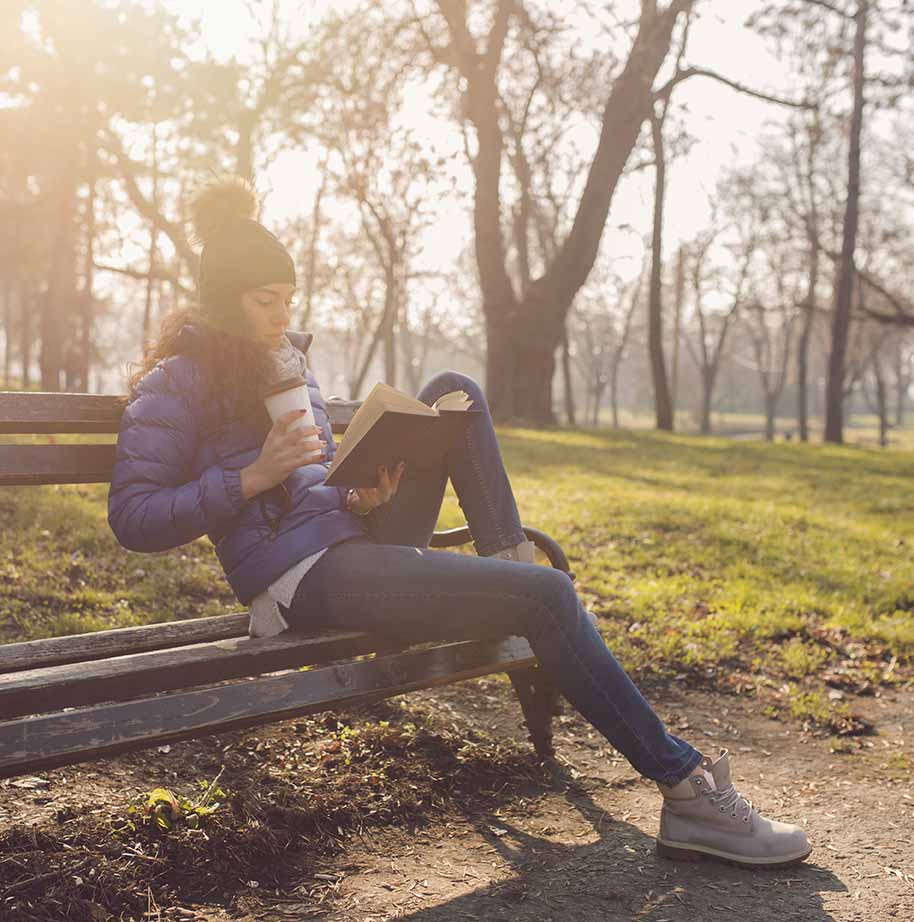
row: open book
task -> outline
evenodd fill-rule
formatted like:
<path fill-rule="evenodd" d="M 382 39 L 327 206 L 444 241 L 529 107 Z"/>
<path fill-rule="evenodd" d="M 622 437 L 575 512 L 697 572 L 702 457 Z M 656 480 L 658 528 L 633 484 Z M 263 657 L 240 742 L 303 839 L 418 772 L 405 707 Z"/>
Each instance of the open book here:
<path fill-rule="evenodd" d="M 378 486 L 378 466 L 385 465 L 391 470 L 402 460 L 409 469 L 421 469 L 438 464 L 459 434 L 464 431 L 478 411 L 469 411 L 473 403 L 464 391 L 456 391 L 443 395 L 431 407 L 383 383 L 377 383 L 352 419 L 339 446 L 325 482 L 331 486 L 368 488 Z"/>

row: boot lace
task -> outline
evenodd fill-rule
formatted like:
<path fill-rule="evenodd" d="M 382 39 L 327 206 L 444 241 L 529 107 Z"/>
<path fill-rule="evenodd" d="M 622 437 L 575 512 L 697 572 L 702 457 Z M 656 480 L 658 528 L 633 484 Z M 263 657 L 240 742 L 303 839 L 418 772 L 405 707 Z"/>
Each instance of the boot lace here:
<path fill-rule="evenodd" d="M 739 793 L 732 783 L 720 790 L 716 791 L 705 790 L 712 802 L 723 814 L 729 810 L 732 818 L 736 818 L 738 813 L 745 824 L 749 822 L 753 808 L 752 802 L 747 798 Z"/>

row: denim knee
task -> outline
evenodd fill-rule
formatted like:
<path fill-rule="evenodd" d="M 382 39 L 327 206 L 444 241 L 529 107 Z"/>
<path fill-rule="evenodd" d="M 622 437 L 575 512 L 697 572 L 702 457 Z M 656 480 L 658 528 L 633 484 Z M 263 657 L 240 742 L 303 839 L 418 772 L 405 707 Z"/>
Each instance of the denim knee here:
<path fill-rule="evenodd" d="M 530 606 L 528 617 L 530 622 L 527 637 L 538 638 L 543 631 L 552 628 L 558 628 L 568 633 L 575 629 L 579 615 L 580 606 L 574 586 L 568 575 L 559 570 L 549 567 L 530 565 L 526 586 L 532 593 L 535 604 Z"/>
<path fill-rule="evenodd" d="M 478 383 L 472 378 L 464 374 L 454 371 L 444 371 L 433 376 L 424 386 L 417 397 L 422 401 L 432 403 L 444 394 L 454 391 L 464 391 L 473 402 L 473 409 L 487 410 L 488 406 L 484 392 Z"/>

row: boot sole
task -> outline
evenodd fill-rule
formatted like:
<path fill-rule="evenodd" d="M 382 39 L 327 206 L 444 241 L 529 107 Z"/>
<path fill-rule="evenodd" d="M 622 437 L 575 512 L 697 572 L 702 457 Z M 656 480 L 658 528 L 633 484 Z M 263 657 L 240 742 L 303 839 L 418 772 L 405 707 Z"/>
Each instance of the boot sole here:
<path fill-rule="evenodd" d="M 805 860 L 812 853 L 812 848 L 794 855 L 772 859 L 760 858 L 748 858 L 702 846 L 688 845 L 675 845 L 656 838 L 656 851 L 659 856 L 672 860 L 694 862 L 709 860 L 714 861 L 720 861 L 744 868 L 765 868 L 776 869 L 795 865 Z"/>

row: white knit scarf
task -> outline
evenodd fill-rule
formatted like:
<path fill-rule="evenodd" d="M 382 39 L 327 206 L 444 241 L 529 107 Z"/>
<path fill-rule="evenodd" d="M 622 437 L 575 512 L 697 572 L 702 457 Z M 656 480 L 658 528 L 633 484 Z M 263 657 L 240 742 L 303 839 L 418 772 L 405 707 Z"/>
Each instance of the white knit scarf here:
<path fill-rule="evenodd" d="M 276 349 L 269 351 L 272 362 L 268 375 L 268 379 L 265 383 L 267 389 L 281 382 L 297 375 L 305 377 L 306 373 L 306 359 L 304 354 L 292 344 L 284 333 L 280 344 Z"/>

